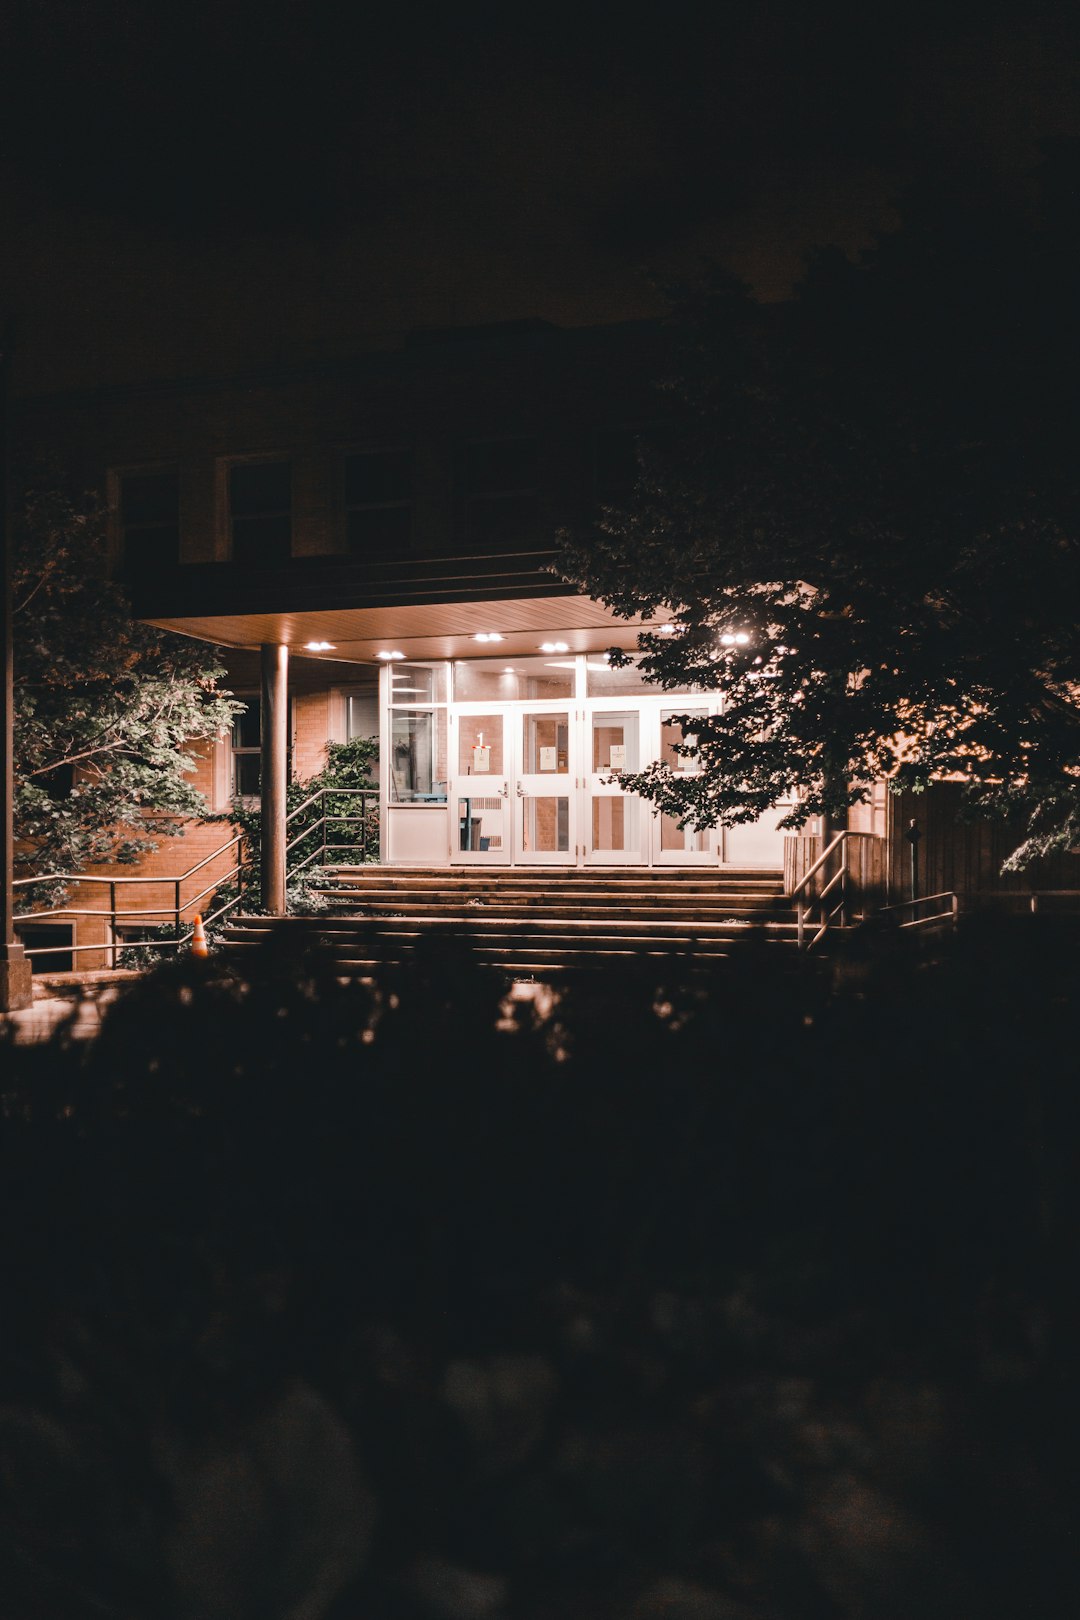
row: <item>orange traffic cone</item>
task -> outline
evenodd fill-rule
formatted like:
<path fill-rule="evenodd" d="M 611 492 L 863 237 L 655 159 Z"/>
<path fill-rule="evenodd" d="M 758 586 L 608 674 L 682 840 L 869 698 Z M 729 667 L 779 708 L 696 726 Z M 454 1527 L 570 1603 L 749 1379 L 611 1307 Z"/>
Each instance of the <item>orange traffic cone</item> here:
<path fill-rule="evenodd" d="M 196 914 L 193 923 L 193 932 L 191 942 L 191 954 L 196 957 L 208 957 L 208 946 L 205 931 L 201 914 Z"/>

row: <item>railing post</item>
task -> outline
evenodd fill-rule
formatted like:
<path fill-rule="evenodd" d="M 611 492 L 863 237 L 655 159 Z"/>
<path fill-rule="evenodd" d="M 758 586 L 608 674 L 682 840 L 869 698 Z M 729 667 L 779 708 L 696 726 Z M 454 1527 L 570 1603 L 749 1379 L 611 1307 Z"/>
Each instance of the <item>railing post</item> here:
<path fill-rule="evenodd" d="M 118 967 L 117 950 L 117 935 L 116 922 L 117 916 L 116 893 L 116 880 L 110 880 L 109 887 L 109 901 L 110 911 L 109 922 L 111 945 L 111 965 L 114 970 Z"/>
<path fill-rule="evenodd" d="M 918 845 L 922 836 L 917 819 L 912 818 L 904 835 L 910 845 L 910 877 L 911 899 L 912 903 L 918 900 L 919 871 Z"/>
<path fill-rule="evenodd" d="M 287 786 L 288 647 L 282 644 L 263 644 L 261 648 L 261 671 L 262 715 L 260 804 L 262 868 L 262 907 L 271 915 L 282 916 L 286 908 L 286 808 Z"/>
<path fill-rule="evenodd" d="M 181 932 L 181 881 L 179 877 L 174 880 L 174 931 L 176 943 L 179 944 Z"/>

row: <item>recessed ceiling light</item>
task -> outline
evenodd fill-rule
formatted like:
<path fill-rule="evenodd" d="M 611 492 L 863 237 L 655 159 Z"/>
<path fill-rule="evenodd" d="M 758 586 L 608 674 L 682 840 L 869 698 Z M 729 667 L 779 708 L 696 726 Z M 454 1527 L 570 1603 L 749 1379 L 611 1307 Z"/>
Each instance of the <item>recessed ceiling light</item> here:
<path fill-rule="evenodd" d="M 540 651 L 544 653 L 563 653 L 569 650 L 568 644 L 562 641 L 555 642 L 546 642 L 540 645 Z"/>
<path fill-rule="evenodd" d="M 657 633 L 663 636 L 670 636 L 675 634 L 677 629 L 677 625 L 670 623 L 667 623 L 659 625 Z"/>
<path fill-rule="evenodd" d="M 388 651 L 381 651 L 376 655 L 379 659 L 385 661 L 402 660 L 406 657 L 405 653 L 399 650 L 390 650 Z"/>
<path fill-rule="evenodd" d="M 499 643 L 505 639 L 501 633 L 493 632 L 481 632 L 475 634 L 472 639 L 479 643 Z"/>
<path fill-rule="evenodd" d="M 331 650 L 336 650 L 335 645 L 325 640 L 315 640 L 304 644 L 305 650 L 316 652 Z"/>

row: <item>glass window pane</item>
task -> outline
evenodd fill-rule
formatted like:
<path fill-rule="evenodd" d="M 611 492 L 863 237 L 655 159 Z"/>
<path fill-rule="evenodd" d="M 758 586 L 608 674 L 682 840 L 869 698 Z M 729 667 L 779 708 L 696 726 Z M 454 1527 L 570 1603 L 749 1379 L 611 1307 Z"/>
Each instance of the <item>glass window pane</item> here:
<path fill-rule="evenodd" d="M 461 460 L 463 493 L 470 495 L 529 490 L 536 485 L 536 442 L 531 439 L 506 439 L 476 442 L 466 445 Z"/>
<path fill-rule="evenodd" d="M 261 757 L 259 753 L 234 754 L 234 794 L 241 797 L 259 797 L 260 791 Z"/>
<path fill-rule="evenodd" d="M 710 834 L 708 830 L 679 829 L 675 818 L 665 814 L 661 816 L 661 850 L 688 853 L 703 853 L 708 849 Z"/>
<path fill-rule="evenodd" d="M 453 694 L 460 703 L 477 703 L 487 697 L 513 704 L 521 698 L 573 698 L 574 658 L 507 658 L 504 653 L 504 658 L 470 658 L 453 666 Z"/>
<path fill-rule="evenodd" d="M 137 566 L 144 565 L 151 567 L 179 561 L 179 526 L 175 524 L 156 524 L 148 527 L 126 526 L 124 532 L 125 564 Z"/>
<path fill-rule="evenodd" d="M 638 831 L 640 819 L 640 802 L 636 796 L 619 793 L 614 795 L 594 796 L 592 800 L 592 846 L 594 850 L 630 853 L 638 850 Z"/>
<path fill-rule="evenodd" d="M 394 705 L 413 707 L 421 704 L 446 702 L 446 674 L 444 664 L 430 665 L 401 663 L 391 665 L 391 700 Z"/>
<path fill-rule="evenodd" d="M 454 666 L 454 690 L 457 701 L 544 699 L 572 698 L 575 694 L 575 662 L 572 656 L 559 659 L 505 656 L 497 659 L 459 661 Z"/>
<path fill-rule="evenodd" d="M 569 799 L 565 797 L 542 797 L 529 795 L 518 801 L 522 808 L 522 848 L 524 852 L 547 853 L 565 853 L 569 851 Z"/>
<path fill-rule="evenodd" d="M 347 740 L 378 738 L 379 724 L 378 697 L 374 691 L 370 693 L 348 694 L 346 701 L 346 734 Z"/>
<path fill-rule="evenodd" d="M 500 795 L 458 797 L 457 803 L 458 829 L 458 847 L 465 851 L 495 854 L 502 851 L 504 846 L 503 834 L 506 803 Z"/>
<path fill-rule="evenodd" d="M 567 774 L 569 767 L 569 717 L 566 711 L 556 713 L 537 715 L 528 714 L 522 717 L 522 769 L 524 774 Z"/>
<path fill-rule="evenodd" d="M 355 555 L 387 557 L 408 550 L 412 541 L 413 514 L 411 505 L 352 510 L 347 515 L 347 542 L 349 551 Z"/>
<path fill-rule="evenodd" d="M 460 776 L 475 775 L 500 775 L 504 773 L 503 719 L 499 714 L 483 715 L 461 715 L 459 721 L 458 771 Z"/>
<path fill-rule="evenodd" d="M 476 498 L 468 501 L 466 515 L 466 532 L 469 538 L 480 545 L 510 545 L 520 540 L 534 538 L 538 524 L 538 508 L 535 495 L 525 494 Z"/>
<path fill-rule="evenodd" d="M 291 553 L 291 516 L 284 515 L 236 519 L 233 523 L 233 560 L 244 564 L 263 565 L 287 561 Z"/>
<path fill-rule="evenodd" d="M 412 713 L 398 710 L 391 714 L 391 773 L 390 796 L 395 802 L 412 803 L 418 802 L 433 803 L 446 802 L 445 742 L 445 711 Z"/>
<path fill-rule="evenodd" d="M 639 724 L 637 714 L 609 713 L 595 713 L 592 718 L 592 771 L 598 773 L 625 770 L 630 771 L 637 770 L 639 765 Z"/>
<path fill-rule="evenodd" d="M 123 476 L 121 488 L 122 521 L 126 528 L 137 525 L 177 524 L 179 512 L 179 479 L 176 471 L 162 473 Z"/>
<path fill-rule="evenodd" d="M 292 467 L 290 461 L 269 461 L 234 465 L 230 469 L 230 511 L 233 517 L 249 517 L 286 513 L 291 510 Z"/>
<path fill-rule="evenodd" d="M 412 492 L 412 453 L 406 449 L 354 453 L 345 458 L 345 498 L 347 506 L 358 506 L 410 500 Z"/>
<path fill-rule="evenodd" d="M 261 740 L 261 698 L 254 696 L 246 698 L 247 709 L 235 717 L 233 724 L 233 746 L 237 748 L 259 748 Z"/>
<path fill-rule="evenodd" d="M 637 458 L 637 432 L 626 429 L 615 429 L 598 432 L 594 442 L 594 493 L 598 503 L 615 505 L 627 502 L 633 494 L 639 473 Z"/>
<path fill-rule="evenodd" d="M 676 723 L 671 711 L 661 711 L 661 761 L 674 771 L 684 772 L 695 772 L 698 768 L 697 760 L 675 752 L 677 744 L 695 740 L 695 732 Z"/>
<path fill-rule="evenodd" d="M 609 665 L 601 655 L 590 655 L 586 663 L 588 695 L 596 697 L 637 694 L 657 696 L 661 694 L 661 688 L 654 683 L 647 682 L 639 672 L 636 662 L 624 667 L 615 668 Z M 664 695 L 671 692 L 699 690 L 692 687 L 663 688 Z"/>

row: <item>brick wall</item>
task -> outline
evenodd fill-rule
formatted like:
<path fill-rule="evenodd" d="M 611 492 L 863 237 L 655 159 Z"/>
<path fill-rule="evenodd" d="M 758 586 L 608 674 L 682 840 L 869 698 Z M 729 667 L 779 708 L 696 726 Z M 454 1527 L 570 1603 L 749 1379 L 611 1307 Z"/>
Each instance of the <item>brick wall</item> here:
<path fill-rule="evenodd" d="M 107 863 L 92 869 L 94 879 L 147 879 L 136 883 L 116 882 L 115 896 L 118 914 L 129 914 L 131 923 L 151 925 L 171 921 L 176 898 L 176 878 L 221 849 L 238 830 L 228 820 L 177 821 L 178 835 L 165 838 L 134 867 Z M 290 695 L 292 702 L 292 764 L 294 780 L 305 781 L 317 774 L 326 763 L 326 746 L 332 731 L 331 693 L 334 686 L 372 685 L 378 674 L 366 666 L 328 663 L 311 659 L 295 659 L 290 672 Z M 227 737 L 218 743 L 193 744 L 192 752 L 198 762 L 192 780 L 212 808 L 227 809 L 230 742 Z M 214 885 L 230 881 L 238 852 L 233 846 L 181 883 L 180 900 L 188 924 L 195 909 L 212 910 Z M 100 950 L 79 950 L 75 957 L 76 968 L 87 971 L 113 967 L 110 922 L 107 916 L 73 917 L 74 943 L 79 947 L 100 945 Z M 108 911 L 112 903 L 109 882 L 81 882 L 70 887 L 67 904 L 75 911 Z M 225 686 L 239 693 L 257 689 L 259 661 L 255 654 L 230 655 Z M 48 958 L 41 963 L 41 971 L 48 971 Z M 199 905 L 194 902 L 208 888 Z M 136 916 L 147 911 L 157 915 Z"/>

